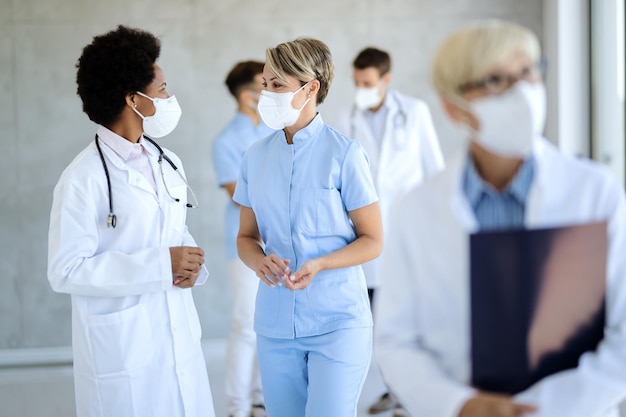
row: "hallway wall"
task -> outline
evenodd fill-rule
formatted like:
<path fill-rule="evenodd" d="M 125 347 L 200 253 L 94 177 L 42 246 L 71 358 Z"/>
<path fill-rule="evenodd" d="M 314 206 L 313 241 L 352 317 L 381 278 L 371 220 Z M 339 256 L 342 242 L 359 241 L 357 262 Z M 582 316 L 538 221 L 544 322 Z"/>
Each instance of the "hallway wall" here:
<path fill-rule="evenodd" d="M 193 290 L 206 338 L 223 338 L 227 334 L 230 297 L 223 246 L 222 216 L 227 195 L 217 187 L 211 161 L 211 141 L 234 113 L 235 106 L 223 83 L 225 74 L 238 59 L 264 59 L 264 49 L 302 35 L 317 37 L 328 44 L 336 59 L 336 76 L 327 102 L 319 108 L 323 116 L 350 107 L 352 93 L 351 62 L 358 51 L 369 44 L 388 50 L 393 57 L 393 86 L 405 93 L 423 97 L 431 106 L 446 158 L 458 148 L 461 134 L 443 120 L 443 113 L 428 81 L 428 69 L 434 47 L 451 30 L 474 19 L 493 17 L 509 19 L 529 26 L 542 36 L 543 1 L 539 0 L 319 0 L 315 2 L 231 0 L 0 0 L 0 139 L 3 151 L 0 169 L 0 265 L 0 349 L 37 348 L 70 345 L 70 296 L 52 293 L 46 278 L 48 221 L 53 188 L 64 167 L 94 138 L 95 126 L 83 115 L 75 84 L 75 63 L 83 48 L 94 36 L 112 29 L 120 23 L 147 29 L 160 37 L 163 45 L 160 63 L 166 73 L 169 91 L 176 95 L 184 111 L 178 130 L 160 142 L 182 157 L 189 181 L 199 198 L 201 209 L 188 212 L 190 230 L 206 253 L 206 263 L 212 275 L 206 285 Z"/>

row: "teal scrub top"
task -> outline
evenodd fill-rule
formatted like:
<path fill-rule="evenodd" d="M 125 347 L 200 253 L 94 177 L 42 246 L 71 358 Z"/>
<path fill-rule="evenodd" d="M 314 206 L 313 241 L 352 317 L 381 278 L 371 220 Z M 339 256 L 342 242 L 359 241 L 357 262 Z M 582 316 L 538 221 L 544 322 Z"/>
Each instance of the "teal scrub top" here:
<path fill-rule="evenodd" d="M 264 245 L 266 256 L 273 253 L 281 258 L 290 260 L 290 270 L 295 273 L 305 261 L 339 250 L 356 239 L 356 232 L 347 212 L 372 204 L 378 200 L 371 175 L 367 155 L 359 143 L 325 125 L 319 113 L 309 125 L 297 132 L 291 145 L 286 142 L 284 132 L 280 130 L 251 146 L 244 156 L 234 198 L 235 202 L 253 209 Z M 268 337 L 281 338 L 305 337 L 323 334 L 342 328 L 367 327 L 373 325 L 365 281 L 361 265 L 319 272 L 305 290 L 292 291 L 282 286 L 270 287 L 260 280 L 256 303 L 254 328 L 257 333 Z"/>

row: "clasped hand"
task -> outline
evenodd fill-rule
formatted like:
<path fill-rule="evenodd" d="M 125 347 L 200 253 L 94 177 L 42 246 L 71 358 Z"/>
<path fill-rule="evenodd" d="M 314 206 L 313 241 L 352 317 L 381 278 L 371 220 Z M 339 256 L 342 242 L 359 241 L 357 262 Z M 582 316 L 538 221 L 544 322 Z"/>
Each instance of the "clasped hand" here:
<path fill-rule="evenodd" d="M 286 285 L 284 286 L 291 290 L 301 290 L 307 287 L 321 268 L 320 263 L 317 259 L 312 259 L 304 263 L 298 271 L 292 273 L 289 267 L 290 260 L 278 258 L 274 253 L 263 258 L 256 270 L 256 275 L 271 287 Z"/>
<path fill-rule="evenodd" d="M 170 247 L 170 251 L 173 277 L 173 285 L 182 288 L 190 288 L 194 286 L 204 262 L 204 253 L 202 249 L 198 247 L 180 246 L 176 247 Z"/>

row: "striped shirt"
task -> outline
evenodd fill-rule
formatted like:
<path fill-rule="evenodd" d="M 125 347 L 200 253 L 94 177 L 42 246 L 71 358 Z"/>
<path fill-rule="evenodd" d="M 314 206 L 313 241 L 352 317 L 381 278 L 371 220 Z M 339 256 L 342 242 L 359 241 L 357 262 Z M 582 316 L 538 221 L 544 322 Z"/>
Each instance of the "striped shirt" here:
<path fill-rule="evenodd" d="M 499 192 L 481 178 L 471 157 L 468 157 L 463 178 L 463 190 L 472 208 L 478 222 L 481 231 L 524 228 L 525 210 L 529 192 L 533 179 L 535 167 L 535 162 L 533 156 L 526 160 L 519 169 L 510 183 L 503 191 Z"/>
<path fill-rule="evenodd" d="M 101 141 L 109 147 L 131 168 L 137 171 L 143 175 L 154 190 L 156 191 L 156 186 L 154 174 L 149 159 L 148 154 L 143 145 L 143 138 L 140 139 L 138 143 L 134 143 L 120 136 L 103 126 L 99 126 L 97 133 Z"/>

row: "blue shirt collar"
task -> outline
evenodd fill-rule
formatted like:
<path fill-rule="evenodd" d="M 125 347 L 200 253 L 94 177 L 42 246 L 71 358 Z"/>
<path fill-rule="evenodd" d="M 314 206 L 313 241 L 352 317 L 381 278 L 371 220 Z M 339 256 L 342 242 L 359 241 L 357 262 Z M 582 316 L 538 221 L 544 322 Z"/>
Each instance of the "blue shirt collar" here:
<path fill-rule="evenodd" d="M 235 120 L 236 118 L 237 123 L 246 124 L 251 125 L 249 126 L 255 127 L 259 126 L 263 123 L 262 122 L 257 125 L 255 125 L 253 119 L 249 116 L 239 111 L 237 111 L 235 115 Z"/>
<path fill-rule="evenodd" d="M 293 138 L 293 143 L 296 144 L 304 142 L 313 137 L 317 135 L 322 128 L 324 124 L 321 115 L 317 113 L 313 120 L 306 126 L 297 132 L 296 133 Z"/>
<path fill-rule="evenodd" d="M 520 204 L 525 206 L 533 179 L 535 164 L 533 155 L 526 159 L 515 175 L 513 179 L 507 187 L 501 192 L 496 191 L 493 187 L 482 179 L 476 169 L 473 159 L 468 155 L 464 173 L 463 188 L 466 196 L 471 206 L 475 209 L 484 193 L 495 195 L 503 195 L 507 194 L 511 196 Z"/>

